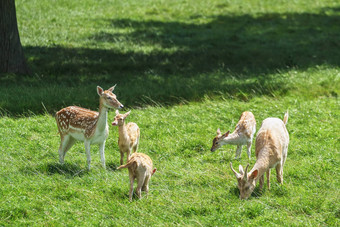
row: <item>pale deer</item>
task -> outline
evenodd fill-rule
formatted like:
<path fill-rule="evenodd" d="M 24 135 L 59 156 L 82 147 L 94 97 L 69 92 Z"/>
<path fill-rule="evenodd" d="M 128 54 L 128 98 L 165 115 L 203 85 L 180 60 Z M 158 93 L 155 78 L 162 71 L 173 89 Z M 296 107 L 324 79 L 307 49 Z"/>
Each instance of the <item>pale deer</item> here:
<path fill-rule="evenodd" d="M 283 121 L 277 118 L 268 118 L 263 121 L 261 127 L 258 132 L 256 138 L 255 151 L 256 149 L 256 162 L 253 168 L 248 172 L 249 163 L 244 172 L 241 164 L 239 167 L 239 174 L 234 170 L 230 162 L 230 166 L 236 177 L 238 182 L 238 187 L 240 191 L 240 199 L 248 199 L 255 187 L 258 180 L 260 181 L 259 185 L 259 189 L 262 190 L 264 182 L 264 174 L 266 171 L 267 179 L 267 186 L 270 191 L 270 169 L 276 167 L 277 179 L 280 184 L 283 184 L 283 166 L 286 160 L 287 156 L 289 140 L 289 135 L 286 126 L 288 119 L 288 111 L 284 117 Z"/>
<path fill-rule="evenodd" d="M 247 145 L 247 151 L 248 157 L 250 160 L 251 154 L 251 148 L 254 135 L 256 131 L 256 121 L 254 115 L 250 112 L 246 112 L 248 111 L 242 113 L 233 133 L 230 134 L 230 130 L 222 135 L 220 129 L 217 129 L 217 136 L 213 139 L 213 143 L 211 148 L 211 152 L 213 152 L 222 146 L 228 144 L 237 145 L 235 159 L 240 157 L 243 145 Z"/>
<path fill-rule="evenodd" d="M 153 168 L 153 164 L 151 159 L 148 155 L 141 153 L 133 153 L 127 163 L 127 164 L 119 166 L 117 169 L 126 168 L 128 168 L 129 172 L 130 186 L 129 196 L 129 200 L 132 201 L 134 180 L 137 179 L 137 186 L 136 191 L 138 198 L 141 198 L 141 191 L 145 191 L 147 197 L 149 190 L 149 182 L 151 178 L 152 175 L 156 172 L 156 168 Z"/>
<path fill-rule="evenodd" d="M 59 150 L 59 161 L 63 165 L 66 152 L 70 149 L 77 140 L 83 141 L 84 142 L 87 159 L 88 170 L 90 168 L 91 161 L 90 148 L 90 144 L 99 144 L 99 148 L 102 165 L 105 169 L 105 156 L 104 151 L 106 138 L 108 137 L 109 131 L 107 120 L 108 110 L 112 108 L 122 108 L 123 106 L 117 99 L 116 95 L 112 93 L 116 85 L 105 91 L 97 85 L 97 92 L 100 97 L 99 102 L 99 112 L 75 106 L 71 106 L 64 108 L 57 112 L 55 117 L 61 139 Z"/>
<path fill-rule="evenodd" d="M 120 161 L 120 165 L 124 164 L 123 163 L 124 153 L 128 154 L 127 155 L 127 161 L 129 160 L 131 151 L 135 152 L 137 151 L 140 137 L 140 130 L 137 124 L 132 122 L 125 124 L 125 120 L 128 115 L 129 115 L 131 111 L 128 112 L 124 114 L 120 114 L 118 110 L 116 110 L 116 115 L 114 120 L 112 123 L 113 126 L 118 126 L 119 130 L 119 136 L 118 143 L 120 151 L 121 158 Z"/>

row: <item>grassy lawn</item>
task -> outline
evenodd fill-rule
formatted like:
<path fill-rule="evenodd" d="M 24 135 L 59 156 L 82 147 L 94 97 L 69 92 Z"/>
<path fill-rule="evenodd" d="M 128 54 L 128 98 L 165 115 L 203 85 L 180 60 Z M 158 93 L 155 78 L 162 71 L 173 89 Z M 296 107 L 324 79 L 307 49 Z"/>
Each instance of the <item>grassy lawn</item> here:
<path fill-rule="evenodd" d="M 151 190 L 148 198 L 128 203 L 128 171 L 116 171 L 120 159 L 117 142 L 118 133 L 117 128 L 111 127 L 106 149 L 108 170 L 101 169 L 98 146 L 92 147 L 93 168 L 90 172 L 86 171 L 86 157 L 83 145 L 79 142 L 67 153 L 65 166 L 58 165 L 58 151 L 59 140 L 54 119 L 49 115 L 32 116 L 15 119 L 4 116 L 0 121 L 2 143 L 1 150 L 1 224 L 18 224 L 57 225 L 62 223 L 70 225 L 96 225 L 100 223 L 104 225 L 219 225 L 271 225 L 275 224 L 294 225 L 339 225 L 339 129 L 338 125 L 339 113 L 339 101 L 335 98 L 320 98 L 311 100 L 288 97 L 276 99 L 263 97 L 253 99 L 249 102 L 231 100 L 225 101 L 207 100 L 203 102 L 167 108 L 161 107 L 152 107 L 132 110 L 129 120 L 138 123 L 141 129 L 141 141 L 139 151 L 151 156 L 158 170 L 152 179 L 150 186 Z M 282 118 L 288 108 L 290 112 L 288 127 L 291 140 L 284 172 L 284 185 L 279 185 L 273 173 L 271 178 L 272 188 L 270 192 L 265 189 L 261 195 L 257 190 L 247 202 L 239 200 L 236 180 L 228 164 L 231 160 L 235 166 L 247 164 L 247 156 L 244 149 L 241 160 L 233 160 L 235 153 L 235 146 L 226 146 L 212 154 L 209 149 L 218 126 L 223 130 L 233 129 L 241 112 L 250 109 L 256 116 L 259 128 L 260 123 L 265 117 L 273 116 Z M 255 161 L 253 152 L 251 163 L 252 167 Z M 108 118 L 113 119 L 113 111 Z"/>
<path fill-rule="evenodd" d="M 340 214 L 339 194 L 340 108 L 338 97 L 340 90 L 340 2 L 333 0 L 262 1 L 258 0 L 235 1 L 231 0 L 196 1 L 130 0 L 77 1 L 16 0 L 20 36 L 28 63 L 34 73 L 30 76 L 0 75 L 0 170 L 0 225 L 42 225 L 123 226 L 132 225 L 155 226 L 183 225 L 188 226 L 270 225 L 303 226 L 338 226 Z M 127 170 L 116 171 L 119 162 L 118 129 L 111 126 L 106 146 L 106 158 L 107 170 L 101 169 L 98 146 L 91 147 L 93 169 L 87 172 L 84 146 L 79 142 L 67 153 L 64 167 L 58 163 L 59 136 L 53 115 L 56 110 L 69 105 L 77 105 L 96 110 L 98 106 L 97 84 L 106 89 L 117 83 L 115 93 L 126 108 L 123 112 L 133 110 L 127 120 L 136 122 L 141 129 L 141 142 L 138 151 L 149 154 L 158 170 L 151 181 L 149 198 L 128 202 L 129 179 Z M 257 121 L 257 131 L 265 117 L 282 117 L 288 109 L 290 114 L 287 126 L 290 136 L 288 156 L 284 170 L 284 185 L 276 183 L 276 173 L 271 174 L 272 189 L 260 192 L 256 189 L 249 200 L 240 201 L 236 180 L 228 164 L 232 160 L 234 167 L 249 162 L 244 147 L 241 160 L 234 160 L 236 146 L 228 145 L 213 153 L 209 150 L 218 126 L 222 131 L 233 130 L 241 113 L 246 110 L 252 111 Z M 255 164 L 254 145 L 250 167 Z M 113 120 L 115 112 L 109 112 L 109 122 Z"/>

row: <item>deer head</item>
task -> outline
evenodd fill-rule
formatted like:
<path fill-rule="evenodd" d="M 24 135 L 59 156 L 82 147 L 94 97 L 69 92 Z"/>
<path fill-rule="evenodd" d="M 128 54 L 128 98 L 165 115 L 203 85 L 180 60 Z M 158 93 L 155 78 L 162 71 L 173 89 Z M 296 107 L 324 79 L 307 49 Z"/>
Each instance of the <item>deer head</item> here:
<path fill-rule="evenodd" d="M 232 164 L 230 161 L 230 167 L 231 169 L 234 173 L 237 179 L 238 183 L 238 187 L 240 191 L 240 199 L 245 199 L 249 198 L 254 189 L 256 184 L 256 180 L 255 180 L 258 174 L 258 170 L 255 170 L 248 174 L 247 171 L 248 171 L 249 163 L 247 166 L 244 172 L 243 169 L 242 165 L 239 165 L 239 172 L 241 173 L 238 173 L 233 169 Z"/>
<path fill-rule="evenodd" d="M 228 136 L 230 132 L 230 131 L 227 132 L 222 135 L 220 130 L 218 127 L 217 132 L 217 136 L 213 139 L 213 143 L 211 148 L 211 152 L 213 152 L 219 148 L 223 145 L 224 145 L 223 140 L 224 138 L 228 137 Z"/>
<path fill-rule="evenodd" d="M 118 100 L 115 94 L 112 93 L 116 85 L 112 86 L 114 87 L 108 88 L 110 89 L 104 91 L 100 86 L 97 86 L 97 92 L 100 97 L 100 103 L 105 107 L 110 109 L 112 108 L 119 109 L 117 108 L 122 108 L 124 107 Z"/>
<path fill-rule="evenodd" d="M 112 123 L 113 126 L 118 126 L 116 125 L 120 126 L 124 125 L 125 118 L 129 115 L 131 111 L 128 112 L 124 114 L 120 114 L 118 110 L 116 110 L 116 115 L 113 122 Z"/>

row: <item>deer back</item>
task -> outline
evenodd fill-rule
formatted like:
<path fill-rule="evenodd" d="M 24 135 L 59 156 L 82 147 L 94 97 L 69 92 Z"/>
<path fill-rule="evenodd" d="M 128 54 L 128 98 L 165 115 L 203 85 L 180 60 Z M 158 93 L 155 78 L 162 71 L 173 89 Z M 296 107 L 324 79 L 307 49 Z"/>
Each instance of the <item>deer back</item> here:
<path fill-rule="evenodd" d="M 288 146 L 289 136 L 285 126 L 282 120 L 277 118 L 268 118 L 263 121 L 261 126 L 256 137 L 256 143 L 255 147 L 257 160 L 264 156 L 268 157 L 269 163 L 269 167 L 272 167 L 276 163 L 281 160 L 282 154 L 284 147 Z"/>
<path fill-rule="evenodd" d="M 79 132 L 83 133 L 86 138 L 90 137 L 94 134 L 99 115 L 99 113 L 98 112 L 75 106 L 72 106 L 64 108 L 56 113 L 56 119 L 58 127 L 60 134 L 66 134 L 70 132 Z"/>
<path fill-rule="evenodd" d="M 251 137 L 254 132 L 256 129 L 256 121 L 254 115 L 250 112 L 247 111 L 242 113 L 238 122 L 235 128 L 235 132 L 239 132 L 247 136 L 247 137 Z"/>

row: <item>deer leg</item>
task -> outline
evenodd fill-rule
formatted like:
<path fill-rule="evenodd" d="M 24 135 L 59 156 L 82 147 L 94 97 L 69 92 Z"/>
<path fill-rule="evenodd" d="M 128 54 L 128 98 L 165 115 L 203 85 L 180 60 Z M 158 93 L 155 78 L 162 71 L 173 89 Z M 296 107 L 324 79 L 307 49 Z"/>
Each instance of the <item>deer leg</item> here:
<path fill-rule="evenodd" d="M 103 168 L 106 169 L 105 158 L 105 152 L 104 154 L 105 146 L 105 141 L 99 145 L 99 148 L 101 160 Z"/>
<path fill-rule="evenodd" d="M 134 147 L 133 145 L 132 151 L 133 149 L 133 153 L 135 153 L 137 149 L 137 146 L 139 145 L 135 145 Z"/>
<path fill-rule="evenodd" d="M 64 164 L 64 156 L 63 147 L 63 143 L 65 143 L 64 140 L 65 140 L 63 136 L 61 136 L 61 140 L 58 152 L 59 154 L 59 160 L 60 164 Z"/>
<path fill-rule="evenodd" d="M 141 190 L 146 192 L 146 197 L 148 195 L 149 189 L 149 185 L 148 187 L 149 183 L 150 177 L 146 177 L 142 188 L 143 189 Z"/>
<path fill-rule="evenodd" d="M 127 163 L 129 161 L 130 157 L 130 149 L 128 149 L 127 152 Z"/>
<path fill-rule="evenodd" d="M 120 165 L 123 165 L 124 152 L 121 150 L 120 149 L 120 154 L 121 156 L 120 161 Z"/>
<path fill-rule="evenodd" d="M 282 166 L 282 170 L 285 163 L 287 156 L 288 147 L 287 147 L 285 148 L 284 149 L 282 156 L 282 163 L 281 161 L 282 165 L 281 163 Z M 283 173 L 283 170 L 282 171 Z"/>
<path fill-rule="evenodd" d="M 67 150 L 68 144 L 71 138 L 69 135 L 64 135 L 66 136 L 61 136 L 61 141 L 60 146 L 58 151 L 59 153 L 59 160 L 61 164 L 64 164 L 64 158 Z"/>
<path fill-rule="evenodd" d="M 138 179 L 138 182 L 136 192 L 139 199 L 141 198 L 141 188 L 143 187 L 145 179 L 145 175 L 143 174 L 142 173 Z"/>
<path fill-rule="evenodd" d="M 133 146 L 133 151 L 134 153 L 137 152 L 139 143 L 139 138 L 138 138 L 136 143 L 134 147 Z"/>
<path fill-rule="evenodd" d="M 90 141 L 86 140 L 84 142 L 85 148 L 87 159 L 88 170 L 90 170 L 91 166 L 91 161 L 90 146 Z"/>
<path fill-rule="evenodd" d="M 270 171 L 272 170 L 268 169 L 266 173 L 267 181 L 267 185 L 269 191 L 270 189 Z"/>
<path fill-rule="evenodd" d="M 277 181 L 281 184 L 283 184 L 283 166 L 280 164 L 279 163 L 276 167 Z"/>
<path fill-rule="evenodd" d="M 237 148 L 235 158 L 236 159 L 240 158 L 241 153 L 242 149 L 242 145 L 237 145 Z"/>
<path fill-rule="evenodd" d="M 76 140 L 74 138 L 70 137 L 68 142 L 64 150 L 63 157 L 64 155 L 63 159 L 64 158 L 68 150 L 75 144 Z"/>
<path fill-rule="evenodd" d="M 264 182 L 264 175 L 262 175 L 259 179 L 259 190 L 262 191 Z"/>
<path fill-rule="evenodd" d="M 251 157 L 251 150 L 252 142 L 251 141 L 247 143 L 247 150 L 248 158 L 250 161 Z"/>
<path fill-rule="evenodd" d="M 132 201 L 133 191 L 134 177 L 132 173 L 131 174 L 129 170 L 130 187 L 129 194 L 129 201 L 131 202 Z"/>

